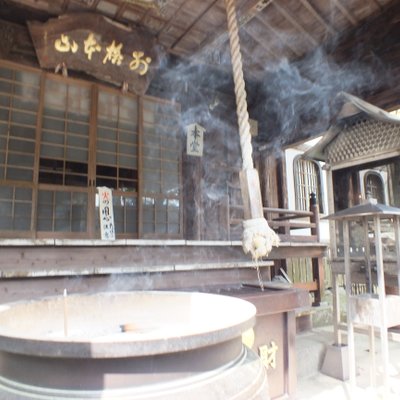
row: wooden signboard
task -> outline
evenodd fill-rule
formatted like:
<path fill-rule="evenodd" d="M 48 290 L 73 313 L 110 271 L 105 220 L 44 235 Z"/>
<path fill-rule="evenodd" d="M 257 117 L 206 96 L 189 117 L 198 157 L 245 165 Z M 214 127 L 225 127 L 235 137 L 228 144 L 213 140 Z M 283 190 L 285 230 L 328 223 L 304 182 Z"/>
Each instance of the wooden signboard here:
<path fill-rule="evenodd" d="M 195 122 L 194 124 L 189 124 L 186 128 L 187 138 L 187 153 L 188 155 L 201 157 L 203 154 L 203 148 L 204 136 L 205 128 Z"/>
<path fill-rule="evenodd" d="M 138 94 L 145 93 L 159 63 L 163 50 L 149 33 L 122 25 L 100 15 L 87 13 L 69 14 L 57 18 L 51 19 L 44 23 L 34 21 L 28 22 L 28 26 L 40 65 L 43 69 L 56 69 L 64 65 L 67 69 L 82 71 L 104 81 L 110 82 L 122 87 L 125 82 L 125 87 Z"/>

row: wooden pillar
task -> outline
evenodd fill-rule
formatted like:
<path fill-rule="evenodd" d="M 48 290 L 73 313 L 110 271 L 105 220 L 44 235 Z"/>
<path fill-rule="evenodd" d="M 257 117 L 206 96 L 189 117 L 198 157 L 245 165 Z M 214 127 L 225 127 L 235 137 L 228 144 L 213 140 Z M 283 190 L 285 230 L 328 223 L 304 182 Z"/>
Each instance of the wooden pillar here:
<path fill-rule="evenodd" d="M 400 218 L 399 216 L 395 216 L 395 222 L 394 226 L 395 234 L 396 249 L 397 269 L 397 294 L 400 295 Z"/>
<path fill-rule="evenodd" d="M 316 258 L 312 258 L 312 264 L 313 280 L 317 282 L 317 291 L 314 292 L 314 305 L 320 305 L 323 296 L 324 288 L 324 274 L 323 261 L 321 256 Z M 314 214 L 311 218 L 311 223 L 315 224 L 315 227 L 311 228 L 311 234 L 316 236 L 319 243 L 320 239 L 320 227 L 319 208 L 316 197 L 315 193 L 311 193 L 310 198 L 310 211 Z"/>
<path fill-rule="evenodd" d="M 244 219 L 246 220 L 259 218 L 263 218 L 263 210 L 262 201 L 258 171 L 255 169 L 240 170 L 240 183 L 243 203 L 244 209 Z"/>
<path fill-rule="evenodd" d="M 203 226 L 202 219 L 203 212 L 202 191 L 202 166 L 200 157 L 191 157 L 185 156 L 183 165 L 184 177 L 183 176 L 184 184 L 184 202 L 185 206 L 184 211 L 184 215 L 185 235 L 187 239 L 196 240 L 201 240 L 202 236 L 202 230 Z"/>

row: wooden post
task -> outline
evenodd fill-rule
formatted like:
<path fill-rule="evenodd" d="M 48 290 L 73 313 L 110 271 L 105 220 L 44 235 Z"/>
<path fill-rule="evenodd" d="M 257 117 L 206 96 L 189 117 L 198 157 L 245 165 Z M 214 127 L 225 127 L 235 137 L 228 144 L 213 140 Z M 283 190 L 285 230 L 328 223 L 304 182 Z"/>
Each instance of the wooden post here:
<path fill-rule="evenodd" d="M 202 170 L 201 159 L 198 157 L 192 157 L 184 156 L 183 162 L 184 170 L 183 183 L 184 181 L 184 195 L 186 203 L 189 205 L 185 210 L 185 229 L 187 238 L 193 240 L 201 240 L 203 236 L 204 225 L 202 222 L 203 207 L 202 196 Z"/>
<path fill-rule="evenodd" d="M 399 216 L 395 216 L 394 226 L 395 234 L 396 249 L 397 269 L 397 294 L 400 295 L 400 218 Z"/>
<path fill-rule="evenodd" d="M 229 197 L 227 193 L 225 196 L 223 196 L 219 203 L 219 218 L 220 234 L 219 236 L 220 240 L 230 240 L 230 218 L 229 201 Z"/>
<path fill-rule="evenodd" d="M 317 284 L 317 291 L 315 292 L 314 305 L 320 305 L 323 296 L 324 286 L 324 271 L 323 266 L 322 257 L 318 257 L 316 258 L 312 258 L 312 262 L 313 280 L 316 280 Z M 320 227 L 319 208 L 316 197 L 315 193 L 310 193 L 310 211 L 313 212 L 313 215 L 310 222 L 315 224 L 315 227 L 311 228 L 311 234 L 316 236 L 319 243 L 320 239 Z"/>
<path fill-rule="evenodd" d="M 263 210 L 261 194 L 259 177 L 257 169 L 247 169 L 245 170 L 241 170 L 239 175 L 240 179 L 240 183 L 243 203 L 244 209 L 244 219 L 249 220 L 247 219 L 263 218 Z"/>
<path fill-rule="evenodd" d="M 311 234 L 316 236 L 317 237 L 317 241 L 320 241 L 320 222 L 319 211 L 319 207 L 315 193 L 311 193 L 310 196 L 310 203 L 309 201 L 310 206 L 310 210 L 313 214 L 313 216 L 309 219 L 311 219 L 310 223 L 316 224 L 314 225 L 316 226 L 311 228 Z"/>

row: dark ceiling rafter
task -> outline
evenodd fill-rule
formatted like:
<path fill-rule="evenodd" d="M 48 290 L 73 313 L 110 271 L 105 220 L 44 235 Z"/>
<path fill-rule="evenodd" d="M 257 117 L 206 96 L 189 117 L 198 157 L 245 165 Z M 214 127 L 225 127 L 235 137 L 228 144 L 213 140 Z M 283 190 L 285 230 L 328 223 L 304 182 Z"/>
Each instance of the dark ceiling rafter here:
<path fill-rule="evenodd" d="M 284 47 L 290 49 L 291 52 L 297 57 L 301 56 L 301 52 L 293 45 L 287 40 L 284 38 L 282 34 L 262 18 L 262 15 L 258 15 L 254 18 L 263 25 L 265 29 L 273 34 Z"/>
<path fill-rule="evenodd" d="M 264 71 L 266 63 L 265 56 L 262 54 L 259 55 L 259 57 L 254 57 L 253 48 L 254 50 L 254 44 L 259 46 L 263 48 L 258 41 L 253 38 L 246 30 L 242 29 L 241 34 L 241 41 L 243 45 L 241 45 L 241 51 L 242 59 L 244 67 L 244 74 L 248 70 L 253 70 Z M 248 42 L 251 42 L 249 47 Z M 250 67 L 249 69 L 246 67 Z"/>
<path fill-rule="evenodd" d="M 280 5 L 276 1 L 272 3 L 273 5 L 278 11 L 293 27 L 302 34 L 304 35 L 304 36 L 312 46 L 318 46 L 318 43 L 306 29 L 300 25 L 292 15 L 284 7 Z"/>
<path fill-rule="evenodd" d="M 178 7 L 176 9 L 175 13 L 172 14 L 170 18 L 157 33 L 155 37 L 160 38 L 161 34 L 164 32 L 168 31 L 169 27 L 173 24 L 174 19 L 174 15 L 183 9 L 183 8 L 189 0 L 182 0 Z"/>
<path fill-rule="evenodd" d="M 100 1 L 101 0 L 94 0 L 90 7 L 91 10 L 95 10 L 97 7 Z"/>
<path fill-rule="evenodd" d="M 339 1 L 341 0 L 332 0 L 334 4 L 339 10 L 344 17 L 354 26 L 357 26 L 358 22 L 354 15 Z"/>
<path fill-rule="evenodd" d="M 115 14 L 114 18 L 117 19 L 121 18 L 123 15 L 123 14 L 127 8 L 127 4 L 124 0 L 119 6 Z"/>
<path fill-rule="evenodd" d="M 382 11 L 383 9 L 382 5 L 380 4 L 378 0 L 372 0 L 372 1 L 376 6 L 379 11 Z"/>
<path fill-rule="evenodd" d="M 327 23 L 317 10 L 310 4 L 309 0 L 299 0 L 303 6 L 303 7 L 307 9 L 309 13 L 313 15 L 314 18 L 319 21 L 319 23 L 331 34 L 336 36 L 337 32 L 329 23 Z"/>
<path fill-rule="evenodd" d="M 142 17 L 140 21 L 140 25 L 142 23 L 144 23 L 145 19 L 149 17 L 149 16 L 152 12 L 152 10 L 154 9 L 150 8 L 148 9 L 144 12 Z"/>
<path fill-rule="evenodd" d="M 243 27 L 242 32 L 243 30 L 257 43 L 270 55 L 276 60 L 279 60 L 280 58 L 277 53 L 276 53 L 272 50 L 270 45 L 267 44 L 271 43 L 265 39 L 267 38 L 263 37 L 263 40 L 260 40 L 260 35 L 254 32 L 254 29 L 251 24 L 250 24 Z"/>
<path fill-rule="evenodd" d="M 246 25 L 250 20 L 254 18 L 257 14 L 270 5 L 273 0 L 252 0 L 247 2 L 241 7 L 237 11 L 238 20 L 238 24 L 239 28 Z M 227 28 L 224 20 L 224 26 L 220 29 L 215 32 L 211 32 L 200 44 L 196 50 L 196 53 L 203 53 L 209 48 L 218 48 L 224 45 L 223 44 L 228 42 Z"/>
<path fill-rule="evenodd" d="M 26 18 L 44 22 L 47 18 L 53 18 L 69 12 L 92 12 L 100 14 L 126 25 L 142 28 L 150 33 L 170 54 L 204 64 L 219 66 L 226 71 L 230 68 L 229 57 L 229 47 L 224 0 L 166 0 L 160 8 L 144 0 L 2 0 L 6 6 L 0 8 L 0 17 L 6 21 L 23 24 Z M 335 43 L 348 32 L 381 15 L 397 4 L 399 0 L 236 0 L 236 8 L 243 53 L 246 58 L 246 75 L 258 79 L 260 70 L 276 65 L 280 60 L 297 61 L 322 44 Z"/>
<path fill-rule="evenodd" d="M 69 4 L 69 0 L 64 0 L 61 7 L 62 12 L 65 13 L 67 11 Z"/>
<path fill-rule="evenodd" d="M 248 23 L 252 19 L 259 13 L 263 11 L 266 8 L 271 5 L 271 3 L 275 0 L 251 0 L 246 3 L 239 12 L 238 15 L 238 26 L 241 27 Z"/>
<path fill-rule="evenodd" d="M 200 20 L 204 18 L 204 17 L 215 5 L 219 0 L 212 0 L 212 1 L 192 22 L 186 29 L 173 43 L 170 48 L 171 49 L 173 50 L 180 42 L 196 25 Z"/>

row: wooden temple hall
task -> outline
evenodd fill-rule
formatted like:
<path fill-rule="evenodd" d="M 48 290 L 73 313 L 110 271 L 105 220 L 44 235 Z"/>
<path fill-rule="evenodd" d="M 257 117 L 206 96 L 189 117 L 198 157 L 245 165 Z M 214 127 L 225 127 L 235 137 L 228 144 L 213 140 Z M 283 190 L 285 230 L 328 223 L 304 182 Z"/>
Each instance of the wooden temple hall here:
<path fill-rule="evenodd" d="M 307 361 L 296 357 L 296 341 L 300 334 L 313 330 L 313 313 L 325 304 L 330 310 L 337 348 L 349 348 L 339 355 L 350 370 L 338 378 L 355 383 L 354 331 L 365 325 L 371 340 L 375 328 L 384 345 L 400 324 L 399 311 L 400 193 L 400 69 L 400 3 L 392 0 L 0 0 L 0 399 L 159 399 L 256 400 L 297 398 L 297 374 Z M 384 356 L 385 374 L 389 364 Z"/>

